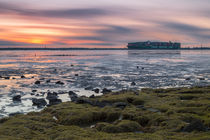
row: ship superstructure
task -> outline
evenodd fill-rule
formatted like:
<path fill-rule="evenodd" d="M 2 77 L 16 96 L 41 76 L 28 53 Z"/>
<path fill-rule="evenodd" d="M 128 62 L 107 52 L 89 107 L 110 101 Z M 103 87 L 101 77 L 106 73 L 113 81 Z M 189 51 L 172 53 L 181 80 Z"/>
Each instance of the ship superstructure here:
<path fill-rule="evenodd" d="M 140 42 L 128 43 L 127 47 L 129 48 L 127 49 L 180 49 L 181 47 L 181 43 L 175 42 L 170 42 L 172 41 L 166 42 L 155 42 L 148 41 L 144 42 Z"/>

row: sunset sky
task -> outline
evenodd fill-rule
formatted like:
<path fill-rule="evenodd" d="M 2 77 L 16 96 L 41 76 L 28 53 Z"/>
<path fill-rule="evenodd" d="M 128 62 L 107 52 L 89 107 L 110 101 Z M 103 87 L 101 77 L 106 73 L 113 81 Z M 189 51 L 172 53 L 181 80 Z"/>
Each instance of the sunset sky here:
<path fill-rule="evenodd" d="M 145 41 L 149 40 L 154 41 L 174 41 L 181 42 L 185 46 L 210 46 L 210 0 L 0 0 L 0 48 L 11 47 L 42 47 L 46 45 L 48 47 L 89 47 L 93 48 L 118 47 L 125 47 L 128 42 L 139 41 Z"/>

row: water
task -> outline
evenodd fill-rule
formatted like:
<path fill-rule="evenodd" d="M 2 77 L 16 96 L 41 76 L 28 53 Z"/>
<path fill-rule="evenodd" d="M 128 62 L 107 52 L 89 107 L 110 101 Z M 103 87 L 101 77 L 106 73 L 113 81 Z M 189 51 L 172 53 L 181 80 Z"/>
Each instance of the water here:
<path fill-rule="evenodd" d="M 88 96 L 95 94 L 92 90 L 85 90 L 85 88 L 98 88 L 101 90 L 106 87 L 115 91 L 123 89 L 140 89 L 146 87 L 156 88 L 179 87 L 185 87 L 197 85 L 210 85 L 210 50 L 182 50 L 178 51 L 174 50 L 105 50 L 80 50 L 74 51 L 0 51 L 0 76 L 4 77 L 0 79 L 0 117 L 5 116 L 9 114 L 18 112 L 23 113 L 41 110 L 32 105 L 31 98 L 41 98 L 46 97 L 46 95 L 42 96 L 40 92 L 54 91 L 60 93 L 59 96 L 63 101 L 71 101 L 66 92 L 72 90 L 78 94 Z M 16 95 L 22 95 L 22 102 L 18 103 L 14 103 L 11 98 Z M 58 81 L 61 81 L 65 83 L 64 85 L 58 85 L 54 83 Z M 40 85 L 33 84 L 38 80 L 42 81 Z M 37 90 L 36 95 L 31 95 L 32 90 Z M 136 86 L 131 86 L 132 81 L 136 83 Z M 20 78 L 23 74 L 26 78 Z M 45 82 L 50 79 L 50 83 Z M 5 80 L 6 76 L 10 78 Z"/>

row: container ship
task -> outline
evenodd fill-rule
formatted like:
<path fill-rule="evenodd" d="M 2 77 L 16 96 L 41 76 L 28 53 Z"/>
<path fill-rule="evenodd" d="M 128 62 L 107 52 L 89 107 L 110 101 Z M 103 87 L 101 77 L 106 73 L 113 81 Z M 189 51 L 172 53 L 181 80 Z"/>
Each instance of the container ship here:
<path fill-rule="evenodd" d="M 181 43 L 175 42 L 170 42 L 172 41 L 166 42 L 155 42 L 148 41 L 144 42 L 140 42 L 128 43 L 127 47 L 129 48 L 127 49 L 180 49 L 181 47 Z"/>

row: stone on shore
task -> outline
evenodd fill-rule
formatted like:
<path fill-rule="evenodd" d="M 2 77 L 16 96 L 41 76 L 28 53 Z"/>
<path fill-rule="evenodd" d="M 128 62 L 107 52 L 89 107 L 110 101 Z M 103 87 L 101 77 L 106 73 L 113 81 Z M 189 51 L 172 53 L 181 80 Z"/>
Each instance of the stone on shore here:
<path fill-rule="evenodd" d="M 17 95 L 13 97 L 13 102 L 21 102 L 21 95 Z"/>
<path fill-rule="evenodd" d="M 47 105 L 47 103 L 45 99 L 43 98 L 39 99 L 33 98 L 32 101 L 33 105 L 39 107 L 43 107 Z"/>

